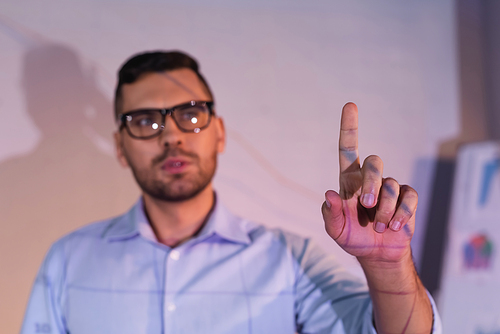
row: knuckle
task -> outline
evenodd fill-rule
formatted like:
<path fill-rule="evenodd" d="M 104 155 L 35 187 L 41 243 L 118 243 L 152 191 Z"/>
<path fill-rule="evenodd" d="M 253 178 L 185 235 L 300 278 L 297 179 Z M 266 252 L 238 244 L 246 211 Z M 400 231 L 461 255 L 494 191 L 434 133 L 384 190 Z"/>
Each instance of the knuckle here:
<path fill-rule="evenodd" d="M 376 175 L 377 178 L 380 178 L 382 174 L 381 172 L 381 168 L 372 162 L 365 159 L 365 160 L 362 167 L 365 172 L 368 172 L 368 174 Z"/>
<path fill-rule="evenodd" d="M 418 194 L 416 190 L 410 186 L 408 185 L 401 185 L 401 191 L 412 195 L 413 196 L 418 196 Z"/>
<path fill-rule="evenodd" d="M 383 161 L 379 156 L 375 155 L 370 155 L 364 160 L 367 162 L 369 162 L 375 165 L 383 166 Z"/>
<path fill-rule="evenodd" d="M 418 195 L 416 191 L 411 191 L 413 192 L 403 192 L 402 195 L 402 201 L 406 201 L 405 202 L 414 204 L 416 206 L 418 202 Z"/>
<path fill-rule="evenodd" d="M 352 152 L 357 150 L 357 147 L 355 146 L 350 146 L 340 145 L 339 148 L 340 151 L 347 152 Z"/>
<path fill-rule="evenodd" d="M 393 199 L 397 198 L 399 195 L 399 191 L 398 186 L 397 188 L 393 182 L 391 185 L 391 182 L 384 182 L 382 186 L 382 192 L 381 196 Z"/>
<path fill-rule="evenodd" d="M 379 201 L 380 200 L 384 202 L 383 206 L 395 205 L 397 198 L 397 194 L 393 192 L 387 191 L 382 191 L 379 196 L 380 197 Z"/>
<path fill-rule="evenodd" d="M 413 210 L 406 204 L 401 202 L 400 209 L 403 215 L 410 217 L 413 215 Z"/>
<path fill-rule="evenodd" d="M 399 184 L 396 179 L 395 179 L 391 177 L 388 177 L 384 179 L 384 182 L 389 183 L 396 187 L 399 187 Z"/>

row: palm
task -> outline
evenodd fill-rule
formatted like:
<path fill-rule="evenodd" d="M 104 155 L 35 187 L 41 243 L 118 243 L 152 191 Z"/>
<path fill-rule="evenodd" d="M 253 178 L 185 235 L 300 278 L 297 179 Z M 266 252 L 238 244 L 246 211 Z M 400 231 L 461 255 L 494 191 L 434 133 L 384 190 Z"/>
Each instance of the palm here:
<path fill-rule="evenodd" d="M 407 224 L 403 231 L 399 232 L 395 232 L 389 229 L 382 233 L 377 233 L 372 226 L 375 216 L 375 208 L 369 210 L 360 204 L 361 187 L 360 185 L 356 188 L 351 188 L 346 192 L 353 194 L 352 197 L 343 199 L 343 205 L 342 209 L 344 218 L 344 227 L 342 233 L 336 238 L 336 242 L 347 252 L 356 257 L 377 259 L 396 260 L 400 259 L 409 246 L 413 232 L 413 223 Z M 342 175 L 351 180 L 355 177 L 352 175 Z M 341 186 L 341 194 L 346 193 L 342 189 L 346 189 Z M 353 182 L 347 182 L 350 187 Z M 360 179 L 360 177 L 355 178 Z"/>
<path fill-rule="evenodd" d="M 398 261 L 409 252 L 411 239 L 414 229 L 414 213 L 416 206 L 416 194 L 413 189 L 406 186 L 400 187 L 394 179 L 382 179 L 382 163 L 379 157 L 373 156 L 368 157 L 361 168 L 357 151 L 357 107 L 353 104 L 349 104 L 344 107 L 341 126 L 341 131 L 339 143 L 340 155 L 340 190 L 339 194 L 332 191 L 327 192 L 326 196 L 331 204 L 331 208 L 324 208 L 323 212 L 327 231 L 332 238 L 347 252 L 361 260 L 390 261 Z M 389 227 L 396 220 L 400 221 L 402 228 L 393 230 L 389 228 L 376 232 L 374 224 L 379 223 Z M 373 205 L 362 204 L 362 196 L 368 192 L 374 194 L 377 199 Z"/>

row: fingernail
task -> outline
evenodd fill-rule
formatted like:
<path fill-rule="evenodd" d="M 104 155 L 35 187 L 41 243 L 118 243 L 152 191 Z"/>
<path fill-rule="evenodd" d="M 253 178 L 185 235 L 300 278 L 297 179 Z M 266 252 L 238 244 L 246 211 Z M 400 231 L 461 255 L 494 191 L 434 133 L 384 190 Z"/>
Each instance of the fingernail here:
<path fill-rule="evenodd" d="M 395 231 L 399 231 L 401 227 L 401 223 L 399 221 L 395 221 L 391 223 L 391 229 Z"/>
<path fill-rule="evenodd" d="M 375 227 L 375 231 L 379 233 L 381 233 L 385 231 L 386 227 L 386 225 L 380 222 L 376 222 Z"/>
<path fill-rule="evenodd" d="M 364 194 L 362 198 L 362 203 L 363 201 L 364 206 L 370 206 L 370 207 L 374 205 L 375 198 L 373 194 Z"/>

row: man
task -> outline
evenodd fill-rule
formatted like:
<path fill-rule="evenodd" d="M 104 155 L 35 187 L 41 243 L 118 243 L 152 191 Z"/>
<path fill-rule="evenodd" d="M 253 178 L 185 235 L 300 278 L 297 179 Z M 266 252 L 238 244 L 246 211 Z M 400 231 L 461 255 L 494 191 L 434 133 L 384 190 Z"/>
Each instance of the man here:
<path fill-rule="evenodd" d="M 130 167 L 142 191 L 142 197 L 130 211 L 122 216 L 87 226 L 59 240 L 49 251 L 35 283 L 23 326 L 22 333 L 352 333 L 397 333 L 439 333 L 439 320 L 415 271 L 411 256 L 410 242 L 414 229 L 417 194 L 412 188 L 400 185 L 391 178 L 382 179 L 382 160 L 376 156 L 369 156 L 360 167 L 357 149 L 357 107 L 350 102 L 343 107 L 340 136 L 340 192 L 326 191 L 322 210 L 328 234 L 347 252 L 357 257 L 366 275 L 369 291 L 308 240 L 279 230 L 272 230 L 234 216 L 217 201 L 211 182 L 216 168 L 217 154 L 223 152 L 225 141 L 224 125 L 213 109 L 213 96 L 195 61 L 185 54 L 177 52 L 152 52 L 138 55 L 128 60 L 121 68 L 115 98 L 115 111 L 119 126 L 115 136 L 118 159 L 122 165 Z"/>

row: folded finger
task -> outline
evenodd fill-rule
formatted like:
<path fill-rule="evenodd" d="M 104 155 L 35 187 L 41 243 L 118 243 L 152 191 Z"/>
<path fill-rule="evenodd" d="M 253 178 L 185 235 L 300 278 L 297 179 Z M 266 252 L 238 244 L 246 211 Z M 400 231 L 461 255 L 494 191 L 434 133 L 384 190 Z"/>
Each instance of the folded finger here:
<path fill-rule="evenodd" d="M 343 204 L 339 194 L 331 190 L 330 190 L 325 193 L 325 202 L 324 202 L 321 210 L 325 224 L 325 228 L 327 232 L 334 240 L 338 239 L 341 235 L 343 231 L 345 223 L 344 217 L 342 209 L 343 208 Z"/>
<path fill-rule="evenodd" d="M 368 157 L 364 160 L 363 165 L 361 170 L 363 182 L 362 180 L 361 196 L 360 199 L 362 205 L 366 208 L 370 208 L 374 207 L 377 203 L 377 201 L 382 184 L 383 163 L 380 157 L 373 155 Z"/>
<path fill-rule="evenodd" d="M 377 210 L 375 215 L 374 226 L 375 231 L 381 233 L 385 231 L 389 223 L 393 217 L 395 213 L 397 208 L 398 200 L 400 193 L 400 187 L 398 182 L 392 178 L 387 178 L 383 180 L 383 181 L 378 202 Z"/>
<path fill-rule="evenodd" d="M 402 185 L 400 189 L 400 197 L 398 206 L 396 211 L 394 215 L 389 224 L 389 227 L 394 231 L 398 231 L 408 223 L 412 218 L 415 214 L 417 208 L 418 200 L 418 195 L 416 191 L 411 187 L 406 185 Z"/>

